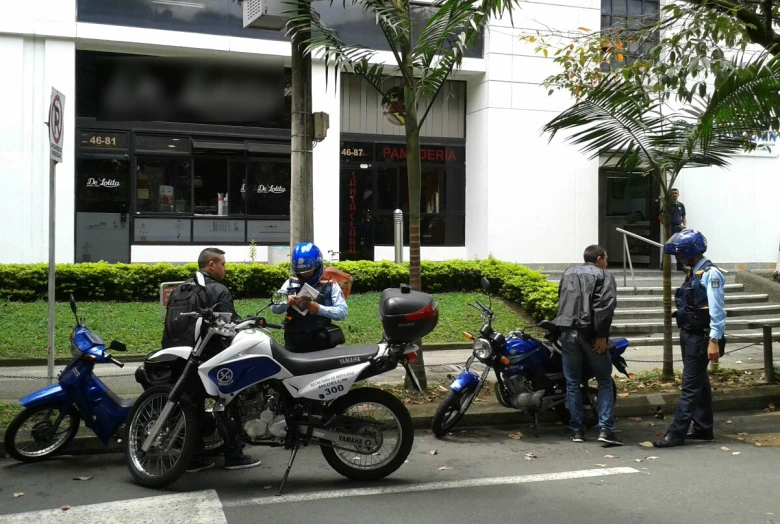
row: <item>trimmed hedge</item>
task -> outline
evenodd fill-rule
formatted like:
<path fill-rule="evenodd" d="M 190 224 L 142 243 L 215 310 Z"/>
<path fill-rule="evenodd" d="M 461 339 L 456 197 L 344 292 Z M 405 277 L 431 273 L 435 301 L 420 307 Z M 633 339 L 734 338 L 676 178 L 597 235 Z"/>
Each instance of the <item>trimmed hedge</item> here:
<path fill-rule="evenodd" d="M 480 289 L 480 278 L 485 275 L 491 281 L 494 291 L 505 298 L 521 305 L 525 311 L 537 319 L 554 317 L 557 312 L 557 285 L 546 280 L 546 276 L 519 264 L 502 262 L 491 258 L 480 261 L 455 260 L 442 262 L 422 261 L 422 282 L 424 291 L 434 293 L 453 291 L 471 291 Z M 144 301 L 159 300 L 159 284 L 168 281 L 180 281 L 189 278 L 197 268 L 196 264 L 176 266 L 166 263 L 150 265 L 134 264 L 99 263 L 61 264 L 56 266 L 56 300 L 66 300 L 70 293 L 80 300 Z M 235 298 L 254 298 L 271 296 L 288 276 L 290 267 L 285 263 L 274 266 L 258 264 L 229 263 L 225 282 Z M 26 301 L 45 299 L 47 294 L 47 264 L 0 264 L 0 299 Z M 339 269 L 354 276 L 353 292 L 378 291 L 408 281 L 409 271 L 408 263 L 400 265 L 391 262 L 350 261 L 333 264 Z"/>

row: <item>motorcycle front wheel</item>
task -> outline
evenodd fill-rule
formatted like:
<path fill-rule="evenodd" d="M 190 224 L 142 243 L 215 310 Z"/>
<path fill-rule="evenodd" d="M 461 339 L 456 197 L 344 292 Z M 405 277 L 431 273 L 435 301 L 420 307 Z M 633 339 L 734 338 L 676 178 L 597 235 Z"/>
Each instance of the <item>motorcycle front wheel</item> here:
<path fill-rule="evenodd" d="M 445 397 L 435 412 L 432 422 L 432 431 L 437 438 L 441 438 L 451 431 L 464 415 L 461 411 L 463 406 L 472 399 L 477 389 L 469 391 L 457 391 L 451 390 Z"/>
<path fill-rule="evenodd" d="M 17 415 L 6 429 L 4 444 L 8 454 L 13 458 L 19 461 L 29 463 L 48 459 L 57 454 L 67 447 L 76 435 L 78 431 L 80 419 L 79 412 L 74 406 L 70 406 L 63 414 L 61 406 L 41 406 L 26 409 Z"/>
<path fill-rule="evenodd" d="M 159 385 L 147 389 L 136 401 L 128 418 L 127 427 L 127 437 L 124 442 L 125 459 L 129 470 L 134 479 L 141 485 L 152 488 L 162 488 L 174 482 L 186 471 L 200 437 L 200 428 L 201 420 L 197 415 L 195 409 L 185 396 L 174 407 L 152 446 L 147 453 L 142 450 L 142 446 L 151 429 L 160 416 L 168 400 L 172 387 L 168 385 Z"/>
<path fill-rule="evenodd" d="M 346 431 L 363 436 L 370 436 L 378 445 L 373 449 L 338 449 L 325 445 L 320 448 L 325 459 L 332 468 L 343 476 L 355 480 L 378 480 L 396 471 L 404 462 L 410 453 L 414 438 L 414 432 L 411 416 L 403 403 L 391 394 L 375 388 L 366 387 L 353 390 L 333 402 L 329 408 L 329 414 L 343 417 L 349 421 L 350 430 L 339 428 L 338 424 L 330 429 L 337 432 Z"/>

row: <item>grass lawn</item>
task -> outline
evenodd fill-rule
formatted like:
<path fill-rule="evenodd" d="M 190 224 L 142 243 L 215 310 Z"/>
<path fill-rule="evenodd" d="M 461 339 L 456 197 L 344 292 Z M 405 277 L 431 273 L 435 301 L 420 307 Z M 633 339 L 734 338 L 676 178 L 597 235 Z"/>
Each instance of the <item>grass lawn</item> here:
<path fill-rule="evenodd" d="M 78 304 L 80 316 L 85 317 L 87 326 L 108 342 L 112 339 L 121 340 L 128 346 L 128 354 L 143 354 L 159 348 L 163 326 L 158 303 L 141 302 L 129 303 L 105 302 L 83 302 Z M 0 358 L 45 358 L 47 338 L 47 303 L 42 301 L 27 303 L 1 301 L 0 306 Z M 488 298 L 478 293 L 449 293 L 436 296 L 440 311 L 439 326 L 424 340 L 429 343 L 454 342 L 466 342 L 461 331 L 477 332 L 481 326 L 479 314 L 466 304 L 477 299 L 486 304 Z M 346 321 L 339 324 L 344 331 L 347 344 L 360 344 L 377 342 L 381 336 L 381 326 L 377 313 L 379 293 L 367 293 L 349 296 L 349 314 Z M 56 339 L 57 357 L 69 357 L 69 335 L 75 320 L 67 303 L 58 303 L 56 310 Z M 502 333 L 529 324 L 519 312 L 496 299 L 492 305 L 497 316 L 493 326 Z M 261 300 L 238 300 L 235 307 L 240 315 L 252 315 L 267 303 Z M 282 317 L 274 315 L 268 309 L 266 317 L 272 322 L 280 322 Z M 282 332 L 275 330 L 270 331 L 277 340 L 282 340 Z"/>

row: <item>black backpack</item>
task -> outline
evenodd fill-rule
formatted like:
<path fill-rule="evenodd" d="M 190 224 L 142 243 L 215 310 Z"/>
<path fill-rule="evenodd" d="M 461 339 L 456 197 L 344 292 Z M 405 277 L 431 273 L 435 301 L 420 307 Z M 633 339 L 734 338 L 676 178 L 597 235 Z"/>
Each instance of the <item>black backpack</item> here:
<path fill-rule="evenodd" d="M 195 329 L 197 317 L 182 317 L 181 313 L 195 312 L 201 309 L 210 307 L 205 286 L 205 279 L 199 271 L 194 278 L 179 285 L 170 296 L 167 307 L 162 342 L 162 348 L 181 346 L 194 347 L 196 338 Z"/>

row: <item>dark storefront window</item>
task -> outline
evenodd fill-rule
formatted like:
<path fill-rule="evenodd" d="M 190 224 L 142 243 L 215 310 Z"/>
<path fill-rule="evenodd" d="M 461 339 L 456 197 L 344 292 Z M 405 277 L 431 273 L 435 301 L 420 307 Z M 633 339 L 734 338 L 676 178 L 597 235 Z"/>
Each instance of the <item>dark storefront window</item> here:
<path fill-rule="evenodd" d="M 246 190 L 247 208 L 247 214 L 254 215 L 288 216 L 290 203 L 290 185 L 291 179 L 289 162 L 251 162 L 248 167 Z"/>
<path fill-rule="evenodd" d="M 109 262 L 129 262 L 129 243 L 128 222 L 130 203 L 130 163 L 126 155 L 115 156 L 82 154 L 76 159 L 76 235 L 75 258 L 76 262 L 96 262 L 102 260 Z"/>
<path fill-rule="evenodd" d="M 403 145 L 378 143 L 342 142 L 341 151 L 342 166 L 341 185 L 341 251 L 354 249 L 354 258 L 373 258 L 373 245 L 393 245 L 393 212 L 398 208 L 404 212 L 404 232 L 408 231 L 409 199 L 405 149 Z M 421 176 L 421 243 L 425 246 L 461 246 L 465 244 L 465 148 L 458 146 L 444 146 L 422 145 L 421 150 L 422 169 Z M 373 233 L 370 256 L 366 253 L 358 253 L 357 249 L 366 244 L 369 230 Z"/>
<path fill-rule="evenodd" d="M 138 156 L 136 160 L 136 213 L 191 213 L 191 163 L 190 159 Z"/>
<path fill-rule="evenodd" d="M 244 29 L 241 4 L 234 0 L 198 0 L 183 2 L 171 2 L 155 0 L 78 0 L 77 21 L 83 22 L 167 30 L 275 40 L 286 40 L 285 32 L 254 29 Z M 364 10 L 361 4 L 320 2 L 316 6 L 323 22 L 336 31 L 344 42 L 378 50 L 389 50 L 388 43 L 377 25 L 373 14 Z M 412 16 L 420 28 L 429 19 L 436 8 L 425 4 L 412 5 Z M 482 58 L 483 43 L 481 38 L 467 49 L 466 57 Z"/>

